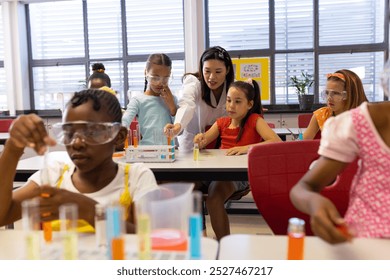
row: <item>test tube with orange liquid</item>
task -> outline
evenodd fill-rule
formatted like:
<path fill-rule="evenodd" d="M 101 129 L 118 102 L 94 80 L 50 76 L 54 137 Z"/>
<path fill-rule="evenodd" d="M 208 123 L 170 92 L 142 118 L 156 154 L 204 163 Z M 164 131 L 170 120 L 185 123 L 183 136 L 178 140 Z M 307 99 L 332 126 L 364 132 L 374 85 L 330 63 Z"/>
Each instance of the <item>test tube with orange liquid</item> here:
<path fill-rule="evenodd" d="M 132 133 L 132 145 L 136 148 L 138 145 L 138 132 L 137 130 L 133 130 Z"/>
<path fill-rule="evenodd" d="M 305 221 L 301 219 L 297 218 L 290 218 L 289 220 L 288 231 L 288 246 L 287 259 L 290 260 L 303 260 L 304 253 L 304 249 L 305 227 Z"/>
<path fill-rule="evenodd" d="M 52 225 L 50 221 L 46 222 L 44 222 L 42 223 L 42 227 L 44 235 L 44 240 L 49 243 L 52 241 Z M 42 198 L 46 198 L 50 197 L 50 195 L 46 193 L 42 193 L 41 196 Z"/>

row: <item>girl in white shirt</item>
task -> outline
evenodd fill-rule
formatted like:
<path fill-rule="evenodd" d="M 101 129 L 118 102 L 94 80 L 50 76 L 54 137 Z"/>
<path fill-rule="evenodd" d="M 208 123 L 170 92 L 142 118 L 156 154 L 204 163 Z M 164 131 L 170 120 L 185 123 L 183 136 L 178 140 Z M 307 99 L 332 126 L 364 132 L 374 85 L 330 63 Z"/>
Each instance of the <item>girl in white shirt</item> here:
<path fill-rule="evenodd" d="M 208 49 L 204 51 L 200 59 L 198 73 L 186 73 L 183 78 L 183 91 L 182 96 L 178 103 L 179 108 L 177 110 L 174 124 L 167 124 L 164 130 L 167 134 L 168 129 L 172 129 L 175 135 L 182 134 L 178 137 L 179 143 L 179 149 L 186 151 L 192 150 L 194 136 L 199 133 L 204 132 L 206 127 L 212 125 L 218 118 L 226 115 L 226 107 L 225 109 L 227 89 L 234 80 L 234 71 L 231 58 L 227 51 L 221 47 L 217 46 Z"/>
<path fill-rule="evenodd" d="M 112 157 L 116 145 L 123 142 L 128 130 L 120 125 L 122 114 L 118 99 L 110 93 L 102 90 L 90 89 L 75 93 L 64 112 L 63 123 L 53 124 L 53 130 L 58 142 L 64 144 L 72 162 L 57 162 L 46 167 L 43 175 L 41 170 L 31 176 L 26 184 L 13 192 L 13 180 L 18 162 L 26 147 L 33 148 L 39 155 L 43 155 L 49 146 L 54 146 L 57 142 L 48 135 L 42 119 L 34 114 L 19 116 L 13 123 L 10 129 L 10 137 L 7 141 L 0 157 L 0 209 L 0 226 L 12 223 L 21 218 L 21 205 L 24 200 L 35 198 L 39 198 L 39 210 L 43 223 L 57 220 L 59 216 L 59 206 L 65 203 L 74 203 L 78 205 L 78 213 L 79 219 L 78 230 L 84 232 L 94 232 L 95 203 L 106 205 L 114 201 L 121 203 L 127 210 L 127 232 L 135 232 L 134 219 L 134 214 L 132 210 L 133 201 L 138 199 L 146 193 L 158 187 L 152 172 L 142 164 L 134 165 L 118 165 Z"/>

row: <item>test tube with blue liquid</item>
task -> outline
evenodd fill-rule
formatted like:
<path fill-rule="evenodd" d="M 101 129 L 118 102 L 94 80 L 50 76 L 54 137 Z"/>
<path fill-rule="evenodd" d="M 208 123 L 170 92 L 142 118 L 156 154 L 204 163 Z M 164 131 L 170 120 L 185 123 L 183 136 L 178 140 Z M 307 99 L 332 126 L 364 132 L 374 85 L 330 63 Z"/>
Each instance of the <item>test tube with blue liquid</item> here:
<path fill-rule="evenodd" d="M 107 207 L 106 212 L 106 233 L 108 248 L 108 258 L 114 260 L 124 259 L 124 242 L 122 234 L 123 230 L 123 211 L 122 207 L 118 204 L 114 204 Z"/>
<path fill-rule="evenodd" d="M 199 191 L 193 191 L 192 196 L 193 200 L 192 211 L 189 218 L 190 252 L 190 259 L 201 259 L 202 255 L 201 250 L 202 224 L 203 224 L 202 218 L 203 220 L 202 213 L 202 193 Z"/>
<path fill-rule="evenodd" d="M 168 131 L 168 135 L 169 135 L 167 138 L 168 145 L 171 146 L 170 150 L 169 152 L 171 153 L 170 157 L 171 159 L 175 159 L 175 142 L 173 129 L 169 129 Z"/>

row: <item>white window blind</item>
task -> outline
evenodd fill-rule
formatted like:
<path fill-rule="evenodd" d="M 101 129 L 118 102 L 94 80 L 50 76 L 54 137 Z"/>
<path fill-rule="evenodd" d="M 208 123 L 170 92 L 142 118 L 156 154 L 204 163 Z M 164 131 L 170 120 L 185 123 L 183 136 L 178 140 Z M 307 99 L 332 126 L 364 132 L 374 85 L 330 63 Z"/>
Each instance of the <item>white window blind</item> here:
<path fill-rule="evenodd" d="M 57 1 L 55 2 L 29 4 L 30 15 L 31 35 L 31 44 L 33 59 L 50 59 L 83 57 L 85 57 L 84 42 L 83 17 L 82 8 L 82 1 Z"/>
<path fill-rule="evenodd" d="M 5 72 L 4 67 L 0 67 L 0 111 L 3 111 L 8 110 L 7 96 L 6 91 L 6 85 Z M 4 36 L 3 25 L 4 24 L 0 24 L 0 61 L 4 63 Z M 2 23 L 3 21 L 3 14 L 2 7 L 0 4 L 0 22 Z"/>
<path fill-rule="evenodd" d="M 209 13 L 208 17 L 209 21 L 209 36 L 210 46 L 220 45 L 221 46 L 228 50 L 240 50 L 263 49 L 269 48 L 269 10 L 268 1 L 250 0 L 243 1 L 229 0 L 209 0 L 208 3 Z"/>
<path fill-rule="evenodd" d="M 87 3 L 89 51 L 90 59 L 114 58 L 122 57 L 122 51 L 123 47 L 122 42 L 122 30 L 121 9 L 120 0 L 88 0 Z"/>
<path fill-rule="evenodd" d="M 35 67 L 33 68 L 34 86 L 34 99 L 37 109 L 63 109 L 64 104 L 69 101 L 74 92 L 85 88 L 85 81 L 83 78 L 85 75 L 85 69 L 84 65 L 73 65 L 71 66 L 57 66 Z"/>
<path fill-rule="evenodd" d="M 383 67 L 384 56 L 383 52 L 368 52 L 366 53 L 352 53 L 321 55 L 319 57 L 319 62 L 321 66 L 319 73 L 319 81 L 320 91 L 325 86 L 326 80 L 326 74 L 334 72 L 340 69 L 348 69 L 356 73 L 362 81 L 367 98 L 371 101 L 378 101 L 383 100 L 383 91 L 380 85 L 380 77 Z"/>
<path fill-rule="evenodd" d="M 123 107 L 125 106 L 125 78 L 127 73 L 129 90 L 143 90 L 145 61 L 148 55 L 155 52 L 163 52 L 171 56 L 173 63 L 173 73 L 174 79 L 171 85 L 172 92 L 178 91 L 181 86 L 181 79 L 184 69 L 184 48 L 183 5 L 182 0 L 168 0 L 162 5 L 160 1 L 125 1 L 125 5 L 121 5 L 124 1 L 118 0 L 85 0 L 86 10 L 83 10 L 83 1 L 66 1 L 29 4 L 31 30 L 34 97 L 36 109 L 58 108 L 57 92 L 64 92 L 65 97 L 70 97 L 73 92 L 86 86 L 85 76 L 92 74 L 91 65 L 97 62 L 103 63 L 112 83 L 111 87 L 118 92 L 118 97 Z M 128 74 L 124 66 L 126 62 L 129 67 Z M 123 35 L 125 30 L 128 40 Z M 61 85 L 60 90 L 54 85 Z M 126 8 L 126 14 L 121 10 Z M 83 34 L 85 29 L 89 34 Z M 59 67 L 56 60 L 60 60 Z M 125 22 L 127 30 L 123 27 Z M 174 54 L 175 59 L 169 54 Z M 135 71 L 133 64 L 137 66 Z"/>
<path fill-rule="evenodd" d="M 294 49 L 313 48 L 314 34 L 313 17 L 314 13 L 313 8 L 313 1 L 311 0 L 290 1 L 282 0 L 275 0 L 275 39 L 276 49 L 281 50 Z"/>
<path fill-rule="evenodd" d="M 253 53 L 246 52 L 252 49 L 258 49 L 258 56 L 273 57 L 275 69 L 273 75 L 275 83 L 270 85 L 275 95 L 275 104 L 295 104 L 299 102 L 294 89 L 289 84 L 291 75 L 299 75 L 302 71 L 314 75 L 314 69 L 319 69 L 319 79 L 315 84 L 317 91 L 321 90 L 320 86 L 324 84 L 323 73 L 332 72 L 344 68 L 353 70 L 363 69 L 364 75 L 363 81 L 366 93 L 370 101 L 383 100 L 383 94 L 381 88 L 377 86 L 382 69 L 385 49 L 378 51 L 376 43 L 383 43 L 384 38 L 385 6 L 385 0 L 318 0 L 318 10 L 314 10 L 313 0 L 285 0 L 263 1 L 245 0 L 241 1 L 225 0 L 209 0 L 209 37 L 210 45 L 222 45 L 229 51 L 239 50 L 242 57 L 254 57 Z M 268 33 L 268 17 L 264 17 L 263 12 L 268 13 L 268 3 L 274 3 L 275 16 L 269 19 L 275 27 L 275 33 Z M 364 49 L 358 53 L 351 53 L 349 45 L 354 45 L 358 48 L 365 43 Z M 319 34 L 315 34 L 315 15 L 318 15 Z M 262 102 L 267 104 L 270 100 Z M 314 65 L 317 60 L 319 65 Z M 261 32 L 265 28 L 267 32 Z"/>
<path fill-rule="evenodd" d="M 361 44 L 366 44 L 382 42 L 384 37 L 383 26 L 383 21 L 385 9 L 383 0 L 362 0 L 358 1 L 354 0 L 319 0 L 319 11 L 320 45 L 323 46 L 338 45 Z"/>
<path fill-rule="evenodd" d="M 128 55 L 144 54 L 148 54 L 157 52 L 170 53 L 184 52 L 183 12 L 183 0 L 166 0 L 162 1 L 158 0 L 136 1 L 126 1 L 126 8 L 128 51 Z"/>
<path fill-rule="evenodd" d="M 3 21 L 3 13 L 2 6 L 0 3 L 0 22 L 3 24 L 0 24 L 0 61 L 4 61 L 4 38 Z"/>

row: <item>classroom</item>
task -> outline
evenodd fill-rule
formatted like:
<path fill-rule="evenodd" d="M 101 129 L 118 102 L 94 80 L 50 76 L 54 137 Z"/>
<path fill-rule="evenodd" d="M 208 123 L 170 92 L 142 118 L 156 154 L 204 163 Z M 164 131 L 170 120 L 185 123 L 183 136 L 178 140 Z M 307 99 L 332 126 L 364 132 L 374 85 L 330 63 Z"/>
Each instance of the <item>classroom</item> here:
<path fill-rule="evenodd" d="M 214 260 L 390 260 L 390 223 L 388 212 L 390 208 L 390 117 L 389 92 L 390 88 L 389 35 L 390 13 L 388 0 L 300 0 L 168 0 L 164 1 L 98 0 L 0 0 L 0 174 L 0 207 L 0 259 L 49 259 Z M 68 192 L 77 192 L 76 205 L 64 204 L 54 210 L 47 203 L 71 202 Z M 63 225 L 63 219 L 76 221 L 78 234 Z M 39 224 L 39 234 L 26 237 L 26 232 L 36 232 L 35 222 Z M 123 209 L 109 200 L 119 193 L 118 200 Z M 102 85 L 92 86 L 93 78 L 104 80 Z M 61 248 L 63 238 L 69 238 L 68 248 Z M 86 163 L 93 160 L 97 162 L 90 169 Z M 42 186 L 40 195 L 33 189 Z M 102 196 L 108 186 L 111 193 Z M 105 224 L 96 216 L 101 213 Z"/>

